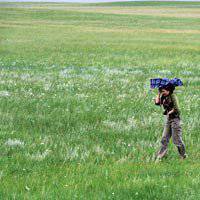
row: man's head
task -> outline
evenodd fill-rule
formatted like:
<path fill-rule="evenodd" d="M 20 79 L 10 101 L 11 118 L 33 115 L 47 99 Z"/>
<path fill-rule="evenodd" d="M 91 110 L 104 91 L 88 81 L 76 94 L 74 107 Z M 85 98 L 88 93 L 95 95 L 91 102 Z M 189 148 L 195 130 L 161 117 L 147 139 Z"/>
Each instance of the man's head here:
<path fill-rule="evenodd" d="M 172 94 L 175 89 L 175 86 L 171 84 L 168 84 L 168 85 L 160 87 L 159 90 L 159 91 L 162 95 L 163 96 L 169 96 L 167 95 Z"/>

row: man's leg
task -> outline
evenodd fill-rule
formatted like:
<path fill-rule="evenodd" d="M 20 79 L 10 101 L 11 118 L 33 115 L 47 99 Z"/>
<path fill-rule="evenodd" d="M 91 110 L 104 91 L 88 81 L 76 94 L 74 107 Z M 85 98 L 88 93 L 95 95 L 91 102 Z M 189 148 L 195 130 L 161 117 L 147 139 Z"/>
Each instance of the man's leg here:
<path fill-rule="evenodd" d="M 160 150 L 157 155 L 158 158 L 162 158 L 166 155 L 169 142 L 171 135 L 172 135 L 170 122 L 168 118 L 166 116 L 165 121 L 165 123 L 163 132 L 161 142 L 161 146 Z"/>
<path fill-rule="evenodd" d="M 185 147 L 185 146 L 182 139 L 182 129 L 180 125 L 180 119 L 178 118 L 174 118 L 171 123 L 172 133 L 173 143 L 177 146 L 179 154 L 181 157 L 182 158 L 186 158 Z"/>

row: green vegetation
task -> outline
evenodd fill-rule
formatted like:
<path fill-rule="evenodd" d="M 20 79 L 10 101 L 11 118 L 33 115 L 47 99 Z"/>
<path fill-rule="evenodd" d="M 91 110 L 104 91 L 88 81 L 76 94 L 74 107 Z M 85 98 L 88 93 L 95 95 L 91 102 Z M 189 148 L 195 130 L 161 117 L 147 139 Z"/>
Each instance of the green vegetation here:
<path fill-rule="evenodd" d="M 199 121 L 200 85 L 200 3 L 166 2 L 127 2 L 125 3 L 91 4 L 37 3 L 0 3 L 0 113 L 1 117 L 0 130 L 0 199 L 137 199 L 196 199 L 200 199 L 199 189 L 200 185 L 199 173 L 200 167 Z M 152 100 L 158 92 L 149 90 L 149 79 L 154 77 L 182 78 L 184 86 L 177 89 L 182 118 L 183 137 L 189 157 L 183 161 L 179 159 L 176 147 L 170 142 L 168 157 L 159 163 L 155 163 L 155 154 L 159 148 L 163 125 L 163 119 L 162 110 L 154 104 Z"/>

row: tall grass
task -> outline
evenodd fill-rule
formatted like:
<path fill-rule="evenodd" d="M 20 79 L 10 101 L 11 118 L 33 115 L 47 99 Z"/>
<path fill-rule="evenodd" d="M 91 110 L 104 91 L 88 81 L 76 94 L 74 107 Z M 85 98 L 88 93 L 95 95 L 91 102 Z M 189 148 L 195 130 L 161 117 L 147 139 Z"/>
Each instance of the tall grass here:
<path fill-rule="evenodd" d="M 116 10 L 115 4 L 107 4 L 106 13 L 101 10 L 104 4 L 90 5 L 19 3 L 0 3 L 0 113 L 1 117 L 0 130 L 0 199 L 199 199 L 199 167 L 200 163 L 199 154 L 200 147 L 199 142 L 199 99 L 200 73 L 199 69 L 200 49 L 200 32 L 198 15 L 199 3 L 156 3 L 156 9 L 153 3 L 129 3 L 116 4 L 120 7 Z M 149 90 L 149 80 L 153 77 L 180 77 L 185 85 L 175 90 L 180 101 L 183 135 L 189 157 L 183 161 L 179 159 L 176 147 L 170 142 L 168 157 L 160 163 L 155 163 L 155 154 L 159 148 L 163 125 L 162 110 L 154 105 L 152 98 L 156 96 L 156 91 Z M 148 5 L 147 13 L 135 13 L 137 4 L 143 10 Z M 176 16 L 169 16 L 171 11 L 167 5 L 173 5 Z M 121 13 L 125 6 L 132 10 L 132 13 Z M 180 15 L 180 9 L 184 12 L 186 16 Z M 152 10 L 157 12 L 157 17 Z M 167 16 L 162 16 L 164 12 Z"/>

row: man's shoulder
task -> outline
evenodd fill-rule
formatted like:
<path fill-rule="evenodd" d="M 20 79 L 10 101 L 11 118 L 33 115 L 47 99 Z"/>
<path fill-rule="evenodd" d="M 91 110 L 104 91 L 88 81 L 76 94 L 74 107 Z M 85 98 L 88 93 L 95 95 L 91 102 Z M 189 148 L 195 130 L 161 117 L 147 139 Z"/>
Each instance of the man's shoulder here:
<path fill-rule="evenodd" d="M 177 97 L 177 95 L 173 93 L 171 95 L 170 93 L 170 97 L 173 99 L 176 99 Z"/>
<path fill-rule="evenodd" d="M 173 93 L 172 95 L 171 93 L 171 98 L 172 102 L 176 103 L 177 105 L 178 103 L 178 99 L 177 95 Z"/>

